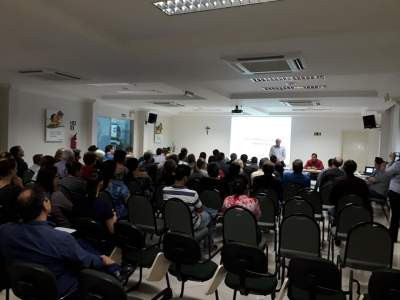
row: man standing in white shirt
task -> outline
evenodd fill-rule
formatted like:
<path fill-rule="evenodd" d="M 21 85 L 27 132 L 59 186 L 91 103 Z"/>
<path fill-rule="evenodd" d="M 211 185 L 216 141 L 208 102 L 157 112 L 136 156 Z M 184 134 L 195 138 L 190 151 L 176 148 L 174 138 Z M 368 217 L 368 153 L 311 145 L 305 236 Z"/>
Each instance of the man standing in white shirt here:
<path fill-rule="evenodd" d="M 286 158 L 286 151 L 284 146 L 281 146 L 282 141 L 278 138 L 275 142 L 275 145 L 272 146 L 270 150 L 269 156 L 275 155 L 277 158 L 278 162 L 284 162 Z"/>

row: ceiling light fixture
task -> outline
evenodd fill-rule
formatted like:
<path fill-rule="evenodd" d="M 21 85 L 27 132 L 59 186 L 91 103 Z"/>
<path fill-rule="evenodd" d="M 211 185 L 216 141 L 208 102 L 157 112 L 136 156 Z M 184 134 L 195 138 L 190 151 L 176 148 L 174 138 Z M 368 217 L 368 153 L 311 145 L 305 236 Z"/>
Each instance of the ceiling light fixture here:
<path fill-rule="evenodd" d="M 169 0 L 165 0 L 161 1 L 157 1 L 153 2 L 154 5 L 166 14 L 170 16 L 204 11 L 236 7 L 257 4 L 279 1 L 281 0 L 177 0 L 173 1 Z"/>
<path fill-rule="evenodd" d="M 117 86 L 128 86 L 132 84 L 129 83 L 90 83 L 86 85 L 100 87 Z"/>
<path fill-rule="evenodd" d="M 325 75 L 321 74 L 317 74 L 319 75 L 310 75 L 282 76 L 262 77 L 254 78 L 250 79 L 255 83 L 268 82 L 274 82 L 289 81 L 293 81 L 312 80 L 324 80 L 326 79 Z"/>
<path fill-rule="evenodd" d="M 160 91 L 154 90 L 121 90 L 117 92 L 120 94 L 136 94 L 140 95 L 149 94 L 160 94 Z"/>

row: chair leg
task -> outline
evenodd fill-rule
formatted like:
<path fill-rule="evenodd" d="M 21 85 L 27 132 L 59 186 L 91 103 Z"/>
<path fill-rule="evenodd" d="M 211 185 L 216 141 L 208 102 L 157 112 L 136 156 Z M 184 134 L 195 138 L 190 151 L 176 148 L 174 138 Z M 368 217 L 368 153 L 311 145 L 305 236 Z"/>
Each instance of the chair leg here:
<path fill-rule="evenodd" d="M 6 288 L 6 294 L 5 299 L 8 300 L 10 299 L 10 294 L 9 296 L 10 292 L 9 288 Z"/>
<path fill-rule="evenodd" d="M 126 293 L 128 293 L 132 291 L 137 289 L 140 285 L 142 283 L 142 279 L 143 275 L 142 277 L 143 273 L 142 275 L 143 271 L 142 273 L 142 267 L 140 267 L 139 272 L 139 280 L 135 285 L 128 289 L 127 289 Z"/>
<path fill-rule="evenodd" d="M 219 300 L 218 290 L 216 290 L 215 293 L 215 299 L 218 300 Z"/>
<path fill-rule="evenodd" d="M 182 298 L 184 293 L 184 289 L 185 283 L 186 282 L 182 281 L 181 288 L 180 298 Z"/>
<path fill-rule="evenodd" d="M 328 249 L 327 258 L 329 261 L 331 257 L 330 256 L 331 252 L 330 254 L 331 250 L 331 237 L 328 231 L 327 241 L 328 239 Z M 332 260 L 333 262 L 333 259 Z"/>
<path fill-rule="evenodd" d="M 324 243 L 325 239 L 325 217 L 323 216 L 323 212 L 322 215 L 322 240 Z"/>
<path fill-rule="evenodd" d="M 350 270 L 349 281 L 349 300 L 352 300 L 353 298 L 353 270 Z"/>
<path fill-rule="evenodd" d="M 389 217 L 387 213 L 386 214 L 385 204 L 382 204 L 381 207 L 387 221 L 389 221 Z"/>
<path fill-rule="evenodd" d="M 277 230 L 278 229 L 274 228 L 274 251 L 276 254 L 277 250 Z"/>
<path fill-rule="evenodd" d="M 166 277 L 167 287 L 170 288 L 170 283 L 168 274 L 167 272 Z"/>
<path fill-rule="evenodd" d="M 234 290 L 233 299 L 234 300 L 236 300 L 237 294 L 237 290 Z"/>

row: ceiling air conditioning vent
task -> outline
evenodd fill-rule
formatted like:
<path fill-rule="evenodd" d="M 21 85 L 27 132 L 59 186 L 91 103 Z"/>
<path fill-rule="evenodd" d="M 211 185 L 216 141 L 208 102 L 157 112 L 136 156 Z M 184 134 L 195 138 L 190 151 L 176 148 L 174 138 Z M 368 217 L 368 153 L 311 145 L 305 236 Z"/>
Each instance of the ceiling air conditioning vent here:
<path fill-rule="evenodd" d="M 311 107 L 320 106 L 320 102 L 319 101 L 311 100 L 281 100 L 283 101 L 279 101 L 283 104 L 290 107 Z"/>
<path fill-rule="evenodd" d="M 59 81 L 64 81 L 79 80 L 83 79 L 81 77 L 70 73 L 63 72 L 47 69 L 38 69 L 34 70 L 32 69 L 30 70 L 22 70 L 18 71 L 19 73 L 23 75 L 37 78 L 46 80 Z"/>
<path fill-rule="evenodd" d="M 298 72 L 302 71 L 306 68 L 302 59 L 298 57 L 288 57 L 281 55 L 279 56 L 260 57 L 246 58 L 241 58 L 230 60 L 225 60 L 229 65 L 242 74 L 252 75 L 253 74 L 276 73 L 285 73 Z"/>
<path fill-rule="evenodd" d="M 155 105 L 166 107 L 184 107 L 184 105 L 179 103 L 173 102 L 168 102 L 162 101 L 164 102 L 153 102 L 154 106 Z"/>

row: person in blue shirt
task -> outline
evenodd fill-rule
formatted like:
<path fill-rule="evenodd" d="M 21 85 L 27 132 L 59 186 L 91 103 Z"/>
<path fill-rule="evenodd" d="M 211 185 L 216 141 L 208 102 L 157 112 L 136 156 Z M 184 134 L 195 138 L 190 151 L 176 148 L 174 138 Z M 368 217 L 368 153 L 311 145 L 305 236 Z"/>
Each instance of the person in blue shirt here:
<path fill-rule="evenodd" d="M 47 223 L 47 218 L 51 210 L 51 204 L 49 199 L 45 197 L 43 191 L 37 188 L 27 188 L 22 191 L 17 200 L 17 210 L 22 220 L 20 223 L 9 223 L 5 224 L 0 227 L 0 262 L 8 264 L 14 261 L 21 261 L 39 264 L 45 266 L 55 275 L 59 297 L 76 292 L 78 289 L 78 283 L 77 274 L 80 268 L 93 268 L 101 270 L 109 270 L 114 267 L 118 268 L 119 266 L 107 256 L 93 254 L 83 249 L 71 234 L 54 229 L 48 221 Z"/>
<path fill-rule="evenodd" d="M 304 187 L 309 188 L 311 184 L 311 181 L 309 176 L 305 174 L 303 174 L 303 164 L 302 160 L 298 159 L 294 160 L 292 166 L 293 171 L 291 172 L 285 172 L 283 175 L 283 184 L 290 183 L 288 182 L 298 184 Z"/>

